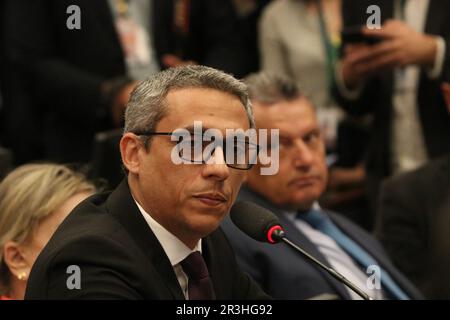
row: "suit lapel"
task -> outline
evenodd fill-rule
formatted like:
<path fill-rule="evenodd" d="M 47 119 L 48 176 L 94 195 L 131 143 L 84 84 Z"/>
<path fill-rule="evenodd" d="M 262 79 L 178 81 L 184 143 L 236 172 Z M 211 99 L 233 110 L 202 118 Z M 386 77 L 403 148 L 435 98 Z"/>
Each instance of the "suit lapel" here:
<path fill-rule="evenodd" d="M 126 179 L 124 179 L 114 192 L 111 194 L 106 203 L 107 209 L 122 225 L 140 248 L 149 259 L 152 264 L 163 280 L 162 282 L 167 286 L 174 299 L 180 300 L 184 300 L 185 298 L 171 264 L 168 258 L 158 240 L 148 225 L 135 203 L 130 191 Z"/>
<path fill-rule="evenodd" d="M 317 249 L 316 245 L 309 240 L 303 233 L 299 231 L 297 227 L 283 214 L 279 212 L 273 211 L 277 214 L 280 219 L 281 224 L 285 230 L 288 238 L 326 266 L 332 268 L 330 264 L 323 254 Z M 349 294 L 344 285 L 339 282 L 321 268 L 308 261 L 312 265 L 320 272 L 329 283 L 343 299 L 351 299 Z"/>
<path fill-rule="evenodd" d="M 366 244 L 368 244 L 367 240 L 363 234 L 355 232 L 355 228 L 353 226 L 349 225 L 342 220 L 337 218 L 335 214 L 330 214 L 330 212 L 327 212 L 330 218 L 343 233 L 353 240 L 375 259 L 384 268 L 391 264 L 387 260 L 378 253 L 374 251 L 371 247 Z"/>
<path fill-rule="evenodd" d="M 410 283 L 394 266 L 390 261 L 388 257 L 384 252 L 385 251 L 376 250 L 376 248 L 370 246 L 366 235 L 361 232 L 357 232 L 357 229 L 352 225 L 339 218 L 334 214 L 328 214 L 332 220 L 347 236 L 353 240 L 364 249 L 367 253 L 373 257 L 376 261 L 391 277 L 405 292 L 411 299 L 421 298 L 421 295 Z"/>
<path fill-rule="evenodd" d="M 331 268 L 331 266 L 327 260 L 312 242 L 282 213 L 279 209 L 262 197 L 245 187 L 241 189 L 240 196 L 253 202 L 269 210 L 277 215 L 283 228 L 285 229 L 287 237 L 292 241 L 325 265 Z M 343 299 L 351 299 L 349 294 L 344 285 L 339 282 L 321 268 L 311 263 L 323 276 Z"/>

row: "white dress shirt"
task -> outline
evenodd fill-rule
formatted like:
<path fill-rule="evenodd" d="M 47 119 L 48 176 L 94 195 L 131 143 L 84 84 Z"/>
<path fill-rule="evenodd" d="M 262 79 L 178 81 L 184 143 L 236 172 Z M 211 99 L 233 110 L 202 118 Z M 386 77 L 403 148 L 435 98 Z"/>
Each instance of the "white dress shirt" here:
<path fill-rule="evenodd" d="M 188 292 L 188 278 L 182 268 L 181 263 L 187 256 L 196 251 L 202 252 L 201 247 L 201 238 L 194 249 L 192 250 L 186 246 L 183 242 L 153 219 L 140 205 L 135 199 L 135 202 L 141 213 L 158 240 L 169 259 L 176 275 L 181 288 L 186 299 L 189 299 Z"/>

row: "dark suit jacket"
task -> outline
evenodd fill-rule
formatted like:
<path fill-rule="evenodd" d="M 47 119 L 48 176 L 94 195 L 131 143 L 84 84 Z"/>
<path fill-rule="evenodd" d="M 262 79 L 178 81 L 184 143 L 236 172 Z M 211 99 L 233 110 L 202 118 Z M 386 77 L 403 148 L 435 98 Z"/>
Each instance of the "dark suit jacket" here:
<path fill-rule="evenodd" d="M 440 35 L 445 39 L 447 47 L 442 76 L 436 80 L 430 80 L 423 70 L 420 76 L 418 94 L 418 113 L 423 130 L 426 147 L 430 157 L 435 158 L 450 152 L 450 118 L 440 88 L 440 82 L 449 80 L 450 64 L 450 14 L 450 1 L 430 0 L 425 29 L 425 33 L 433 35 Z M 359 99 L 355 101 L 350 101 L 341 96 L 337 90 L 335 91 L 339 104 L 352 114 L 358 115 L 370 113 L 374 114 L 373 135 L 369 146 L 367 166 L 369 174 L 381 178 L 390 174 L 390 167 L 389 163 L 390 157 L 391 127 L 393 115 L 392 99 L 393 91 L 393 71 L 372 78 L 367 82 Z M 369 16 L 366 12 L 369 5 L 378 5 L 381 9 L 382 23 L 388 19 L 392 19 L 394 10 L 392 0 L 343 0 L 343 17 L 345 26 L 365 25 Z"/>
<path fill-rule="evenodd" d="M 281 244 L 273 245 L 257 242 L 245 235 L 232 224 L 231 220 L 227 218 L 222 226 L 236 253 L 241 267 L 255 279 L 268 294 L 277 299 L 307 299 L 326 294 L 334 295 L 341 299 L 350 299 L 350 296 L 344 286 L 321 269 L 312 264 L 290 248 Z M 360 245 L 377 260 L 380 266 L 384 268 L 404 291 L 412 298 L 421 298 L 420 293 L 396 269 L 390 262 L 381 246 L 375 238 L 340 215 L 329 213 L 330 217 L 337 226 Z M 278 216 L 282 225 L 285 229 L 287 235 L 290 239 L 327 266 L 331 267 L 326 259 L 309 239 L 288 219 L 282 214 L 280 210 L 263 198 L 248 189 L 241 189 L 239 200 L 251 201 L 270 210 Z"/>
<path fill-rule="evenodd" d="M 395 265 L 419 287 L 427 298 L 450 299 L 450 279 L 448 275 L 450 268 L 450 238 L 449 234 L 450 222 L 450 154 L 413 172 L 389 179 L 383 186 L 377 230 L 377 235 L 391 257 Z"/>
<path fill-rule="evenodd" d="M 60 226 L 35 263 L 29 278 L 25 299 L 185 299 L 182 292 L 173 269 L 167 256 L 134 202 L 127 184 L 124 180 L 112 194 L 104 194 L 91 197 L 78 206 Z M 203 255 L 211 275 L 217 299 L 259 299 L 267 297 L 253 281 L 238 268 L 232 249 L 221 230 L 217 230 L 203 240 Z M 81 290 L 69 290 L 65 284 L 69 276 L 66 272 L 69 265 L 78 265 L 81 270 Z"/>

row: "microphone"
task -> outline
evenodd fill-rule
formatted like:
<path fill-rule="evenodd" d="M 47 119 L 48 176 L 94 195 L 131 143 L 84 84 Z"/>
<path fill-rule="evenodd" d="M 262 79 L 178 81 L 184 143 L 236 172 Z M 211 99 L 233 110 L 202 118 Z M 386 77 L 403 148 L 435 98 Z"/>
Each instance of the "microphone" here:
<path fill-rule="evenodd" d="M 230 217 L 233 223 L 243 232 L 255 240 L 272 244 L 283 242 L 292 248 L 314 264 L 320 267 L 337 280 L 355 292 L 365 300 L 374 300 L 342 275 L 333 269 L 328 267 L 288 239 L 284 230 L 280 224 L 278 217 L 270 211 L 251 202 L 241 201 L 233 205 L 230 211 Z"/>
<path fill-rule="evenodd" d="M 241 201 L 233 205 L 230 212 L 231 219 L 236 226 L 247 235 L 256 240 L 262 242 L 268 242 L 272 244 L 278 243 L 284 236 L 284 231 L 280 224 L 278 217 L 270 211 L 251 202 Z"/>

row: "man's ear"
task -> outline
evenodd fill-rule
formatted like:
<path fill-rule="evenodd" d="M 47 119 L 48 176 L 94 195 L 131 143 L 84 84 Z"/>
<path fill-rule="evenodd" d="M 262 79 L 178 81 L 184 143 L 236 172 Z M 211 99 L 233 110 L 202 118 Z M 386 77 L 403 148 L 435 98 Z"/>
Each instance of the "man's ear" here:
<path fill-rule="evenodd" d="M 24 280 L 25 281 L 28 277 L 30 273 L 33 264 L 29 262 L 25 257 L 21 246 L 16 243 L 12 241 L 7 241 L 3 247 L 4 262 L 13 276 L 20 280 Z"/>
<path fill-rule="evenodd" d="M 145 148 L 145 147 L 139 136 L 129 132 L 124 134 L 120 141 L 120 149 L 122 161 L 125 166 L 129 172 L 137 174 L 139 171 L 140 163 L 139 152 L 141 148 Z"/>

